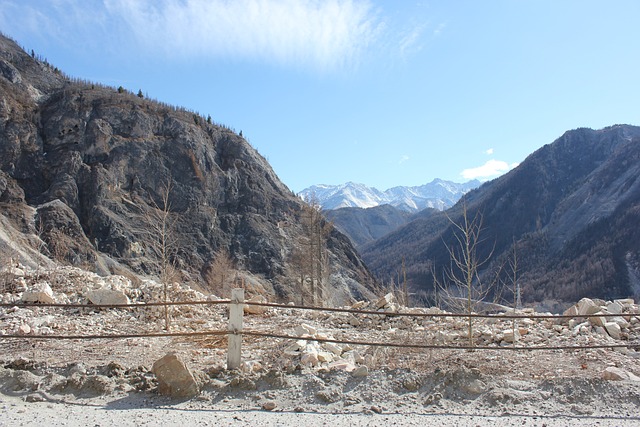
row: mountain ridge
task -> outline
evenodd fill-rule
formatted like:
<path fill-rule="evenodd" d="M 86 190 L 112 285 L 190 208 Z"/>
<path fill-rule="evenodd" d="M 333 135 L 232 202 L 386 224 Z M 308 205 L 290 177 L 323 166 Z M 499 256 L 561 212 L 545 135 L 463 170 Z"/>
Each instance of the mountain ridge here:
<path fill-rule="evenodd" d="M 395 186 L 384 191 L 362 184 L 353 182 L 337 185 L 328 185 L 322 184 L 310 186 L 298 193 L 307 200 L 314 199 L 325 210 L 331 210 L 349 207 L 369 208 L 387 204 L 399 209 L 409 212 L 416 212 L 426 208 L 431 208 L 442 210 L 451 206 L 465 193 L 481 184 L 478 180 L 469 181 L 465 183 L 457 183 L 440 179 L 434 179 L 429 183 L 417 186 Z"/>

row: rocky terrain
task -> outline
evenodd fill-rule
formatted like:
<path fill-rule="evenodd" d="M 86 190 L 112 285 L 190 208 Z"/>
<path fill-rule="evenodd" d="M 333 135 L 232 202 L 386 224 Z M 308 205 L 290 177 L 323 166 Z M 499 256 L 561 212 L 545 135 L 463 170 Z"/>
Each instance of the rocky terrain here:
<path fill-rule="evenodd" d="M 454 416 L 470 422 L 457 425 L 489 425 L 497 421 L 538 420 L 531 425 L 567 425 L 574 421 L 589 425 L 631 425 L 638 422 L 637 408 L 640 403 L 640 307 L 631 300 L 603 301 L 584 299 L 567 311 L 571 318 L 554 317 L 511 320 L 503 317 L 511 311 L 473 320 L 472 341 L 476 351 L 449 348 L 468 345 L 467 319 L 455 317 L 437 308 L 409 308 L 399 305 L 391 293 L 347 308 L 374 313 L 314 311 L 287 307 L 245 306 L 244 331 L 292 336 L 292 340 L 244 335 L 240 370 L 226 371 L 227 336 L 186 334 L 227 330 L 227 305 L 170 306 L 171 332 L 185 336 L 173 336 L 78 339 L 34 339 L 28 337 L 45 336 L 164 333 L 163 307 L 143 305 L 161 298 L 162 285 L 148 279 L 134 285 L 124 276 L 104 277 L 73 267 L 31 269 L 20 264 L 1 269 L 2 303 L 0 310 L 0 401 L 4 420 L 37 420 L 39 416 L 67 417 L 68 423 L 80 425 L 79 417 L 92 420 L 103 407 L 106 411 L 97 424 L 115 425 L 120 416 L 108 409 L 130 410 L 124 425 L 171 420 L 178 412 L 192 420 L 214 419 L 221 424 L 249 425 L 253 422 L 277 423 L 294 413 L 309 416 L 309 425 L 323 425 L 311 414 L 340 414 L 363 417 L 352 419 L 357 426 L 399 413 L 409 417 L 398 419 L 399 425 L 419 425 L 421 415 Z M 183 365 L 191 386 L 167 386 L 159 362 L 169 353 Z M 140 306 L 131 308 L 82 308 L 43 307 L 37 303 L 112 303 L 125 300 Z M 173 301 L 214 301 L 218 298 L 175 284 L 169 289 Z M 513 351 L 504 349 L 514 346 L 593 346 L 589 349 Z M 332 342 L 328 341 L 450 346 L 446 348 L 406 348 Z M 515 314 L 534 314 L 527 308 Z M 397 315 L 412 312 L 416 317 Z M 17 306 L 24 301 L 34 305 Z"/>

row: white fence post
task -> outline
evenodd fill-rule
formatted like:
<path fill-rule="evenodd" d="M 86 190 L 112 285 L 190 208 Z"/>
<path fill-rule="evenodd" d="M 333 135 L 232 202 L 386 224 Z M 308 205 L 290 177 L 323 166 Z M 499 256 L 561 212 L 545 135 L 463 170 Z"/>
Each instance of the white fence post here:
<path fill-rule="evenodd" d="M 230 304 L 229 308 L 228 343 L 227 369 L 235 369 L 239 368 L 241 361 L 241 355 L 243 319 L 244 289 L 238 288 L 232 289 Z"/>

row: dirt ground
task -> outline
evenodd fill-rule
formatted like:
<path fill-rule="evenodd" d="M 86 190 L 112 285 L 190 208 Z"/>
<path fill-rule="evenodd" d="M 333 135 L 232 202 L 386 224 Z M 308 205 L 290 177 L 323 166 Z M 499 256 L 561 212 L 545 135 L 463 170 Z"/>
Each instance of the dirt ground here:
<path fill-rule="evenodd" d="M 237 370 L 226 370 L 227 336 L 197 336 L 79 340 L 39 339 L 32 336 L 155 333 L 163 332 L 164 318 L 161 308 L 98 309 L 0 306 L 0 425 L 173 425 L 186 422 L 195 425 L 356 425 L 534 425 L 539 426 L 582 425 L 615 426 L 640 424 L 640 355 L 637 348 L 640 325 L 637 305 L 627 302 L 620 316 L 620 335 L 615 338 L 589 318 L 519 320 L 515 328 L 512 320 L 496 318 L 473 320 L 473 343 L 492 350 L 414 349 L 326 343 L 321 339 L 446 345 L 465 345 L 468 341 L 466 320 L 452 317 L 402 317 L 385 310 L 410 311 L 402 307 L 376 307 L 376 302 L 363 303 L 365 310 L 380 309 L 380 315 L 320 312 L 290 308 L 268 308 L 265 312 L 244 316 L 244 330 L 284 334 L 308 339 L 296 340 L 243 336 L 242 366 Z M 48 277 L 56 302 L 75 303 L 86 301 L 87 289 L 108 287 L 122 290 L 133 301 L 153 300 L 160 291 L 154 282 L 132 285 L 124 279 L 105 280 L 75 269 L 54 270 L 55 278 L 39 272 L 39 280 Z M 161 395 L 151 365 L 169 352 L 178 355 L 196 379 L 199 392 L 194 398 L 180 400 Z M 225 305 L 171 307 L 172 332 L 225 331 L 228 321 Z M 564 345 L 627 345 L 621 348 L 517 351 L 499 349 L 510 346 L 509 330 L 518 329 L 517 346 Z M 36 279 L 23 270 L 21 283 L 6 287 L 2 302 L 19 301 Z M 202 300 L 210 297 L 177 285 L 171 290 L 175 300 Z M 429 313 L 428 309 L 413 309 L 415 313 Z M 2 337 L 21 333 L 21 338 Z M 605 308 L 610 302 L 596 302 Z"/>

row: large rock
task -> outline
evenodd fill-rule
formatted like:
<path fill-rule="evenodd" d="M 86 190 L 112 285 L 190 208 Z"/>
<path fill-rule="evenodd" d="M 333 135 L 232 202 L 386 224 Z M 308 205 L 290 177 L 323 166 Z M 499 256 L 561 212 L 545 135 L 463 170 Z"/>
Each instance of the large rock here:
<path fill-rule="evenodd" d="M 197 384 L 192 374 L 182 360 L 176 354 L 168 354 L 154 363 L 152 370 L 158 380 L 158 389 L 161 394 L 167 395 L 177 399 L 191 398 L 197 395 L 199 391 Z"/>
<path fill-rule="evenodd" d="M 636 381 L 640 381 L 640 377 L 633 374 L 620 368 L 614 367 L 609 367 L 605 369 L 602 375 L 603 379 L 607 380 L 620 381 L 629 380 Z"/>
<path fill-rule="evenodd" d="M 243 309 L 244 313 L 249 314 L 263 314 L 267 311 L 268 307 L 264 306 L 244 304 Z M 267 299 L 261 295 L 256 295 L 249 299 L 248 302 L 263 303 L 268 303 Z"/>
<path fill-rule="evenodd" d="M 53 296 L 53 292 L 49 284 L 45 282 L 34 285 L 31 289 L 23 293 L 22 298 L 23 302 L 33 303 L 37 303 L 52 304 L 56 302 Z"/>
<path fill-rule="evenodd" d="M 126 304 L 130 304 L 129 298 L 121 291 L 114 290 L 106 288 L 101 288 L 88 291 L 86 296 L 92 304 L 99 305 L 111 305 Z"/>

